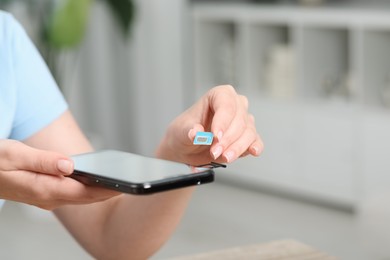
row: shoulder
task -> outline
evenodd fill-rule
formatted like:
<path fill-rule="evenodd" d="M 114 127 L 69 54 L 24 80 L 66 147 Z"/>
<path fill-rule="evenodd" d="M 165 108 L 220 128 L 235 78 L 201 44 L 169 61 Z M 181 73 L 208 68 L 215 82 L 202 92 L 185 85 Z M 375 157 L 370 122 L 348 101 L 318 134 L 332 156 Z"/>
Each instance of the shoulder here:
<path fill-rule="evenodd" d="M 10 13 L 0 10 L 0 52 L 5 52 L 9 54 L 9 56 L 12 51 L 14 55 L 17 54 L 17 48 L 24 48 L 25 43 L 30 40 L 28 35 L 24 28 L 16 18 Z"/>
<path fill-rule="evenodd" d="M 10 38 L 11 35 L 14 29 L 17 25 L 17 23 L 13 16 L 11 14 L 4 11 L 0 10 L 0 42 L 3 43 Z"/>
<path fill-rule="evenodd" d="M 12 64 L 14 53 L 16 38 L 18 34 L 21 34 L 21 27 L 14 17 L 9 13 L 0 10 L 0 76 L 3 80 L 0 84 L 3 88 L 7 77 L 8 78 L 11 77 L 13 68 L 12 69 Z"/>
<path fill-rule="evenodd" d="M 0 11 L 0 29 L 2 29 L 8 25 L 8 26 L 12 25 L 12 24 L 15 20 L 12 14 L 9 13 L 5 11 L 1 10 Z"/>
<path fill-rule="evenodd" d="M 16 106 L 16 90 L 15 83 L 13 75 L 12 60 L 12 56 L 13 29 L 15 22 L 15 20 L 12 15 L 6 12 L 0 10 L 0 80 L 0 116 L 1 120 L 0 129 L 0 138 L 8 137 L 10 131 L 12 127 L 12 121 L 14 113 Z M 0 199 L 0 209 L 2 203 Z"/>
<path fill-rule="evenodd" d="M 10 61 L 16 41 L 17 37 L 18 38 L 25 33 L 22 27 L 12 14 L 0 10 L 0 51 L 1 63 L 3 63 L 7 60 Z"/>

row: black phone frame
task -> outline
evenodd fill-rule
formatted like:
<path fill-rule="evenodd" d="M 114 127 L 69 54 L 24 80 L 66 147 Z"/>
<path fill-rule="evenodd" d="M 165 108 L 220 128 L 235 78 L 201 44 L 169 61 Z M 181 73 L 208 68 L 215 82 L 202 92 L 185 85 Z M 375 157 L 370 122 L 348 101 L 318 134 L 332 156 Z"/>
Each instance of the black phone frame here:
<path fill-rule="evenodd" d="M 97 186 L 106 188 L 126 193 L 140 195 L 144 195 L 176 189 L 192 186 L 213 182 L 214 180 L 214 173 L 213 168 L 207 168 L 205 171 L 193 173 L 184 176 L 180 176 L 167 178 L 163 180 L 155 181 L 144 183 L 137 183 L 127 182 L 120 180 L 116 179 L 93 174 L 92 173 L 75 170 L 73 174 L 70 177 L 84 184 L 92 186 Z"/>

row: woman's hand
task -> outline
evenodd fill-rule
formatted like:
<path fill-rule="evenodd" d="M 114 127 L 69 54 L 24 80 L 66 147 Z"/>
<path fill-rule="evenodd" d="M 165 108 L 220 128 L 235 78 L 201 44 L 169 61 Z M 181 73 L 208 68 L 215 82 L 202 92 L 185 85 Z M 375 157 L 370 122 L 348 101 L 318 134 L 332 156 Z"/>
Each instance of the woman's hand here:
<path fill-rule="evenodd" d="M 44 209 L 53 209 L 66 204 L 85 204 L 104 200 L 119 194 L 116 192 L 104 189 L 92 187 L 88 187 L 66 176 L 70 175 L 73 171 L 73 163 L 71 159 L 63 155 L 58 153 L 35 149 L 17 141 L 5 139 L 0 141 L 0 198 L 3 199 L 21 202 L 37 206 Z"/>
<path fill-rule="evenodd" d="M 248 102 L 247 97 L 237 94 L 233 87 L 229 86 L 218 86 L 210 90 L 196 103 L 172 122 L 156 153 L 158 157 L 170 160 L 177 161 L 193 165 L 199 165 L 213 161 L 225 163 L 229 163 L 240 157 L 248 155 L 258 156 L 263 149 L 263 144 L 261 139 L 256 130 L 254 116 L 248 113 Z M 214 140 L 212 146 L 197 145 L 193 145 L 193 141 L 195 136 L 198 131 L 205 131 L 214 133 Z"/>

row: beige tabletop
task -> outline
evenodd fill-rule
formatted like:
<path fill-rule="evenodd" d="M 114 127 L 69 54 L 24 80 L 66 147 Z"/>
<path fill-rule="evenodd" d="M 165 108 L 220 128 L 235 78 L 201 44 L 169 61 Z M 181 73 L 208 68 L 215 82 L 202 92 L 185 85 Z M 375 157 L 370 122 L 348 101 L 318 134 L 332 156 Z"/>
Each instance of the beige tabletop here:
<path fill-rule="evenodd" d="M 267 260 L 332 260 L 338 259 L 321 251 L 297 241 L 293 240 L 281 240 L 267 243 L 258 244 L 234 247 L 220 250 L 192 255 L 173 258 L 170 260 L 226 260 L 241 259 L 250 260 L 254 259 Z"/>

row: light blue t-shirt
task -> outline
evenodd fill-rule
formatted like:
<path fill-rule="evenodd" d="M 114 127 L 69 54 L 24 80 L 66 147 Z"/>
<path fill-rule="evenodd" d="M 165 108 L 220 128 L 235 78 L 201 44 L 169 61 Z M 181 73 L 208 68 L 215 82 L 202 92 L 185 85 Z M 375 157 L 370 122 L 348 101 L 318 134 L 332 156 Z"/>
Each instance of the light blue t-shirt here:
<path fill-rule="evenodd" d="M 9 14 L 0 10 L 0 139 L 9 139 L 24 140 L 48 125 L 61 115 L 67 108 L 67 104 L 60 92 L 44 61 L 20 24 Z M 0 199 L 0 208 L 3 203 Z"/>

